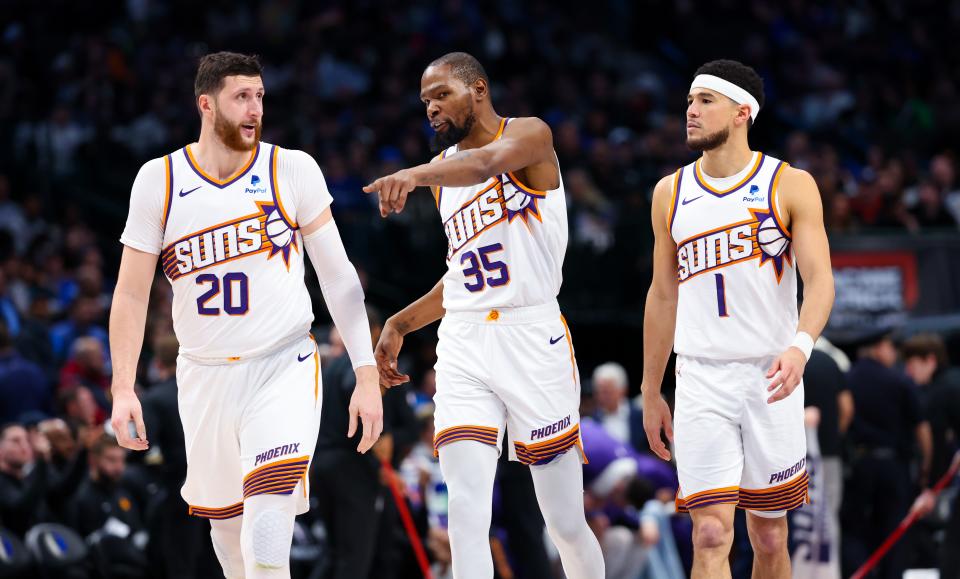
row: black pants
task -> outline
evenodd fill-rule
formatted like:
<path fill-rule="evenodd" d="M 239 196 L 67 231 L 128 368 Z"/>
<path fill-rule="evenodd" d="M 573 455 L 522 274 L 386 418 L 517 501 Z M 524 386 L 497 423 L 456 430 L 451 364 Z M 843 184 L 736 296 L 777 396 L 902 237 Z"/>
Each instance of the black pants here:
<path fill-rule="evenodd" d="M 317 513 L 322 519 L 327 529 L 332 559 L 327 577 L 331 579 L 368 579 L 371 575 L 376 550 L 385 546 L 378 544 L 383 516 L 385 498 L 379 476 L 379 466 L 371 455 L 361 455 L 352 450 L 318 450 L 314 457 L 311 469 L 312 483 L 311 494 L 318 500 Z"/>
<path fill-rule="evenodd" d="M 179 484 L 167 486 L 165 497 L 157 510 L 157 515 L 150 530 L 151 536 L 147 554 L 151 569 L 150 576 L 159 579 L 199 579 L 220 576 L 222 572 L 213 549 L 209 522 L 205 519 L 188 515 L 188 506 L 180 496 Z"/>
<path fill-rule="evenodd" d="M 863 454 L 852 461 L 852 475 L 845 487 L 841 518 L 843 531 L 842 544 L 843 577 L 847 577 L 857 570 L 895 529 L 908 512 L 911 498 L 911 484 L 907 462 L 893 455 Z M 902 540 L 891 549 L 878 565 L 871 577 L 900 579 L 907 564 L 908 553 Z"/>
<path fill-rule="evenodd" d="M 957 548 L 960 543 L 960 494 L 959 492 L 953 503 L 949 519 L 947 524 L 945 536 L 941 549 L 940 568 L 940 578 L 945 579 L 960 578 L 960 549 Z"/>

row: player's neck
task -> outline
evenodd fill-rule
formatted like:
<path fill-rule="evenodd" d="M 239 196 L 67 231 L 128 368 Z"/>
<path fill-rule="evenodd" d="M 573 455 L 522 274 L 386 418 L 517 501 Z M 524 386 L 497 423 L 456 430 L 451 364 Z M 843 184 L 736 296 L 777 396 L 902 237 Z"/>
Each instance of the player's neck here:
<path fill-rule="evenodd" d="M 218 179 L 224 180 L 231 177 L 247 164 L 254 151 L 237 151 L 227 147 L 211 130 L 202 130 L 198 142 L 190 145 L 190 152 L 198 165 L 204 172 Z"/>
<path fill-rule="evenodd" d="M 494 140 L 499 131 L 502 118 L 492 110 L 485 114 L 479 114 L 475 123 L 469 135 L 462 140 L 458 145 L 459 151 L 485 146 Z"/>
<path fill-rule="evenodd" d="M 750 148 L 746 140 L 734 144 L 728 140 L 728 142 L 716 148 L 704 152 L 701 158 L 701 169 L 708 177 L 721 178 L 735 175 L 744 169 L 750 162 L 753 156 L 753 152 Z"/>

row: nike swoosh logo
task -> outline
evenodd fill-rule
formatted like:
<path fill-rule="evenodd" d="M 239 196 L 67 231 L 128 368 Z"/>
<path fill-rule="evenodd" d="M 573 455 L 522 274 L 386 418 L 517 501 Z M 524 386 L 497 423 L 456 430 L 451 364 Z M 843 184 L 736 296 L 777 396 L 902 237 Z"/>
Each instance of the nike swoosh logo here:
<path fill-rule="evenodd" d="M 199 186 L 187 191 L 180 190 L 179 195 L 180 197 L 184 197 L 197 190 L 202 187 Z"/>
<path fill-rule="evenodd" d="M 556 338 L 552 338 L 549 340 L 551 345 L 555 344 L 564 338 L 564 335 L 561 335 Z"/>
<path fill-rule="evenodd" d="M 308 353 L 307 355 L 303 356 L 298 355 L 298 362 L 302 362 L 309 358 L 314 354 L 312 353 Z"/>
<path fill-rule="evenodd" d="M 699 196 L 694 198 L 691 198 L 685 199 L 682 201 L 682 205 L 685 205 L 694 201 L 704 196 L 702 195 Z"/>

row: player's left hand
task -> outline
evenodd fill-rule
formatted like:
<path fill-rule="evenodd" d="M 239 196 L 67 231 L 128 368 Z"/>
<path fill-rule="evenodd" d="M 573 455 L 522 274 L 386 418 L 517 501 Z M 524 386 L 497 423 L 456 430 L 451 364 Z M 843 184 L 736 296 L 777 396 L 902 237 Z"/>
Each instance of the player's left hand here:
<path fill-rule="evenodd" d="M 357 430 L 358 418 L 362 423 L 363 434 L 357 450 L 361 453 L 366 453 L 378 440 L 383 428 L 383 412 L 379 381 L 379 375 L 375 366 L 362 366 L 356 369 L 357 384 L 354 389 L 349 406 L 349 419 L 348 438 L 352 438 Z"/>
<path fill-rule="evenodd" d="M 788 397 L 798 386 L 802 378 L 806 362 L 804 354 L 798 347 L 791 347 L 775 359 L 767 373 L 766 378 L 773 379 L 768 388 L 768 392 L 776 391 L 767 399 L 768 405 Z"/>
<path fill-rule="evenodd" d="M 412 172 L 408 168 L 377 179 L 362 189 L 367 193 L 379 192 L 379 208 L 382 217 L 386 217 L 390 212 L 400 213 L 403 209 L 408 195 L 417 187 L 417 182 Z"/>

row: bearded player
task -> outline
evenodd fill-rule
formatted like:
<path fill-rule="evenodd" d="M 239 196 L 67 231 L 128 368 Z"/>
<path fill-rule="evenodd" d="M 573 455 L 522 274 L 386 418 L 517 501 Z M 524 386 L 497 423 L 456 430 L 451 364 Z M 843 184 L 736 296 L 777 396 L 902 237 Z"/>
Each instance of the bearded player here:
<path fill-rule="evenodd" d="M 441 318 L 437 351 L 434 444 L 449 493 L 449 528 L 454 574 L 458 579 L 488 579 L 494 575 L 489 541 L 494 477 L 501 447 L 506 442 L 510 458 L 529 465 L 548 533 L 557 546 L 567 578 L 594 579 L 605 576 L 600 547 L 584 517 L 579 416 L 580 383 L 570 333 L 556 303 L 567 240 L 566 202 L 550 128 L 538 118 L 509 118 L 498 115 L 491 102 L 489 80 L 479 61 L 465 53 L 450 53 L 431 63 L 422 74 L 420 95 L 440 153 L 434 161 L 375 180 L 365 191 L 379 193 L 381 215 L 402 210 L 408 193 L 418 186 L 431 186 L 448 241 L 447 273 L 429 293 L 387 320 L 376 350 L 382 382 L 392 386 L 409 380 L 397 370 L 396 359 L 405 335 Z"/>
<path fill-rule="evenodd" d="M 808 501 L 802 375 L 814 343 L 827 321 L 835 293 L 819 192 L 811 175 L 748 146 L 748 133 L 764 103 L 763 82 L 754 70 L 736 61 L 718 60 L 697 69 L 687 97 L 687 146 L 703 154 L 697 161 L 662 179 L 654 189 L 652 219 L 655 236 L 653 280 L 647 298 L 644 323 L 643 421 L 650 447 L 661 459 L 671 459 L 660 430 L 674 441 L 679 479 L 677 506 L 693 516 L 694 578 L 730 577 L 728 557 L 733 537 L 734 509 L 747 510 L 747 526 L 754 553 L 754 577 L 790 578 L 786 512 Z M 671 346 L 676 352 L 676 422 L 672 425 L 669 407 L 659 392 Z M 797 269 L 804 277 L 803 306 L 797 311 Z"/>
<path fill-rule="evenodd" d="M 144 165 L 133 184 L 129 215 L 121 240 L 124 248 L 110 319 L 110 338 L 113 363 L 113 426 L 122 447 L 146 451 L 149 442 L 133 383 L 143 338 L 150 289 L 158 260 L 174 291 L 172 318 L 180 349 L 177 365 L 178 403 L 185 436 L 188 470 L 182 493 L 192 515 L 210 519 L 213 544 L 226 578 L 290 577 L 289 556 L 295 516 L 308 510 L 307 472 L 317 438 L 321 408 L 319 354 L 309 331 L 313 316 L 305 281 L 304 252 L 310 255 L 328 308 L 352 360 L 358 382 L 350 406 L 350 437 L 361 418 L 364 432 L 358 450 L 365 453 L 378 438 L 382 423 L 380 392 L 361 285 L 356 272 L 347 257 L 329 207 L 332 201 L 319 167 L 308 154 L 260 142 L 264 90 L 258 58 L 223 51 L 202 58 L 195 81 L 195 94 L 202 125 L 198 141 Z"/>

